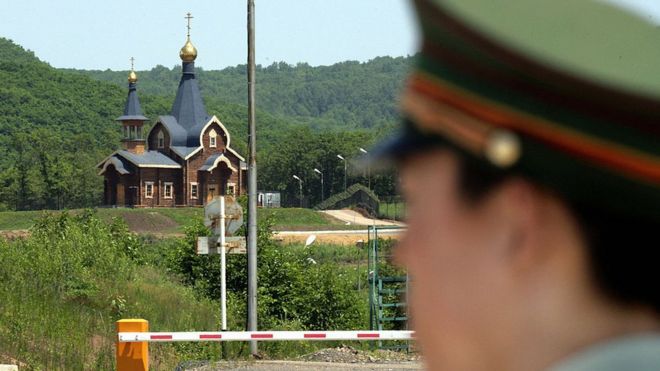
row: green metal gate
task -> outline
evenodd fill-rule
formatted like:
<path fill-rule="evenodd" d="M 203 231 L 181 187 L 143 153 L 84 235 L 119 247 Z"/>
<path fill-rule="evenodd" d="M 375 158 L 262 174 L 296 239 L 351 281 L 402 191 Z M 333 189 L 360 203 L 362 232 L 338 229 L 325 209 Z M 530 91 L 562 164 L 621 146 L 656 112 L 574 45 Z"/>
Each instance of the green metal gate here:
<path fill-rule="evenodd" d="M 368 230 L 368 271 L 370 326 L 370 330 L 403 330 L 408 329 L 408 322 L 406 296 L 408 289 L 408 275 L 399 269 L 393 268 L 391 262 L 391 243 L 384 247 L 383 240 L 379 239 L 379 231 L 402 229 L 401 227 L 378 227 L 370 226 Z M 378 345 L 379 349 L 401 349 L 410 350 L 410 345 L 408 341 L 397 341 L 385 343 L 379 340 Z"/>

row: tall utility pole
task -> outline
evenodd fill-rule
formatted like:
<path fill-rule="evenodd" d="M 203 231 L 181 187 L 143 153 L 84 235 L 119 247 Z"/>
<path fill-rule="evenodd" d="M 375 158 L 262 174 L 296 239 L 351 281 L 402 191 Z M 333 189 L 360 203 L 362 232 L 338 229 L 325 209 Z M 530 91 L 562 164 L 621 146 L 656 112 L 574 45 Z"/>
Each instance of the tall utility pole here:
<path fill-rule="evenodd" d="M 256 155 L 256 147 L 255 100 L 255 21 L 254 0 L 248 0 L 247 18 L 248 44 L 248 142 L 249 149 L 248 178 L 248 221 L 247 252 L 248 268 L 247 319 L 248 331 L 257 331 L 257 178 Z M 256 341 L 251 341 L 250 344 L 251 355 L 257 355 L 258 350 Z"/>

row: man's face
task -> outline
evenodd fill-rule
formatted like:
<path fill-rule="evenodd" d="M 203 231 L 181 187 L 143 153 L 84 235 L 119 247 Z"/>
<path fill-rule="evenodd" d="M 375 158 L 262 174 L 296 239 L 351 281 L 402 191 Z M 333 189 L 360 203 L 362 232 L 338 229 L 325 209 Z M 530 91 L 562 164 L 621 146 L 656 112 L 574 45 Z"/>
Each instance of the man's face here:
<path fill-rule="evenodd" d="M 460 193 L 458 187 L 459 168 L 456 155 L 446 150 L 436 150 L 411 157 L 404 162 L 401 171 L 401 185 L 407 204 L 408 231 L 397 248 L 397 261 L 407 267 L 412 279 L 409 297 L 410 313 L 416 336 L 431 369 L 455 370 L 468 369 L 495 369 L 480 357 L 498 348 L 499 332 L 507 329 L 500 326 L 507 322 L 505 318 L 511 315 L 506 306 L 510 290 L 511 274 L 507 269 L 506 247 L 510 238 L 497 197 L 488 195 L 477 203 L 467 203 Z"/>

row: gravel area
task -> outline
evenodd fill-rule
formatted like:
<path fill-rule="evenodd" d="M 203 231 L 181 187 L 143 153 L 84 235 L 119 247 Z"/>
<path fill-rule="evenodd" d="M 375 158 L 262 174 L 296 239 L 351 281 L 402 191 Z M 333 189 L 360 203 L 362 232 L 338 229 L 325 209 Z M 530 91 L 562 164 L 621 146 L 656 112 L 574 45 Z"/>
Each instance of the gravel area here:
<path fill-rule="evenodd" d="M 421 359 L 417 353 L 410 353 L 381 350 L 371 351 L 363 351 L 347 346 L 339 346 L 341 347 L 323 349 L 301 357 L 297 360 L 276 361 L 272 360 L 252 361 L 226 361 L 213 363 L 205 362 L 191 362 L 181 365 L 175 371 L 202 371 L 225 370 L 269 370 L 273 371 L 296 370 L 391 370 L 395 371 L 402 370 L 423 370 Z"/>
<path fill-rule="evenodd" d="M 249 370 L 272 371 L 285 371 L 292 370 L 296 371 L 311 370 L 356 370 L 365 371 L 369 370 L 378 371 L 397 371 L 424 370 L 420 362 L 399 363 L 371 363 L 367 364 L 349 363 L 311 362 L 289 361 L 258 361 L 254 362 L 219 362 L 212 364 L 207 364 L 202 366 L 189 368 L 177 368 L 176 371 L 204 371 L 227 370 Z"/>
<path fill-rule="evenodd" d="M 352 347 L 343 345 L 339 347 L 322 349 L 309 355 L 302 356 L 300 359 L 304 361 L 327 362 L 354 363 L 381 363 L 410 362 L 419 361 L 419 355 L 415 353 L 400 352 L 383 350 L 367 351 L 358 350 Z"/>

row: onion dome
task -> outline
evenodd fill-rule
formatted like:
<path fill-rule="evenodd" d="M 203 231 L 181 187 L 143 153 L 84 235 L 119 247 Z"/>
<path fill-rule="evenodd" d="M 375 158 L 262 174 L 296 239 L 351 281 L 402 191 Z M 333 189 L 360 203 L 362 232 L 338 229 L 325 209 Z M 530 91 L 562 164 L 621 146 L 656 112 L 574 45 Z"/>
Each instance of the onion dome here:
<path fill-rule="evenodd" d="M 192 62 L 196 59 L 197 55 L 197 50 L 190 40 L 189 36 L 184 46 L 181 48 L 180 53 L 180 58 L 181 58 L 183 62 Z"/>
<path fill-rule="evenodd" d="M 131 83 L 136 83 L 138 79 L 136 74 L 135 71 L 131 70 L 128 76 L 128 82 Z"/>

